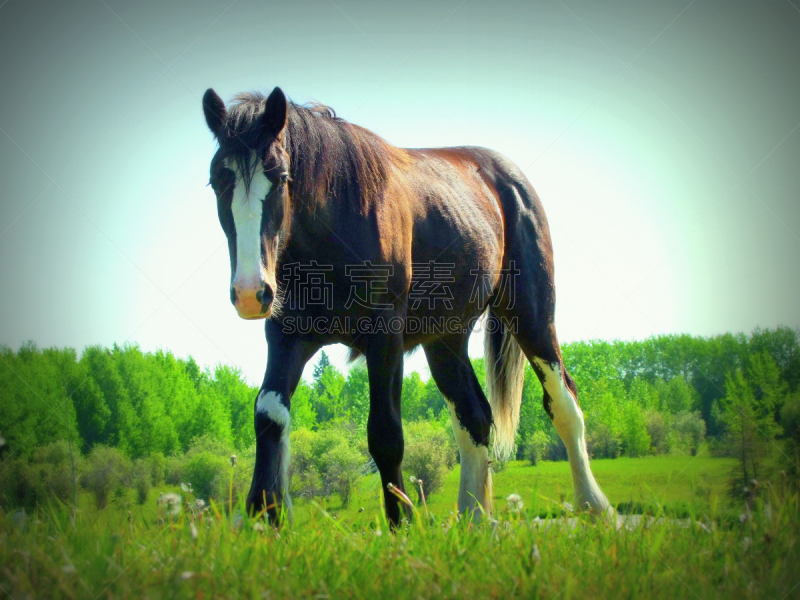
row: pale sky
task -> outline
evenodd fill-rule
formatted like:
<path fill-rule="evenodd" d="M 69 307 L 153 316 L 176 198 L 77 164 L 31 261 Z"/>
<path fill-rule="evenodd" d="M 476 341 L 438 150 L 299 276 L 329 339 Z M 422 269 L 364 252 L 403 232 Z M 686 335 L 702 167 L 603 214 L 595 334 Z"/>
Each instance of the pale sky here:
<path fill-rule="evenodd" d="M 800 12 L 797 2 L 597 2 L 577 0 L 491 4 L 465 0 L 361 3 L 341 0 L 287 3 L 216 0 L 208 2 L 8 2 L 0 3 L 1 93 L 0 101 L 0 342 L 15 349 L 27 339 L 43 347 L 137 342 L 144 350 L 167 349 L 211 367 L 219 362 L 240 366 L 251 383 L 260 383 L 267 357 L 262 323 L 239 320 L 228 299 L 229 261 L 212 190 L 206 185 L 215 143 L 203 120 L 200 98 L 208 86 L 227 99 L 237 92 L 279 86 L 296 102 L 316 100 L 401 147 L 484 145 L 506 154 L 524 170 L 543 200 L 553 235 L 557 289 L 557 327 L 561 340 L 640 339 L 659 333 L 718 334 L 800 323 Z M 407 358 L 406 369 L 425 370 L 423 353 Z M 344 348 L 327 349 L 337 367 L 344 368 Z"/>

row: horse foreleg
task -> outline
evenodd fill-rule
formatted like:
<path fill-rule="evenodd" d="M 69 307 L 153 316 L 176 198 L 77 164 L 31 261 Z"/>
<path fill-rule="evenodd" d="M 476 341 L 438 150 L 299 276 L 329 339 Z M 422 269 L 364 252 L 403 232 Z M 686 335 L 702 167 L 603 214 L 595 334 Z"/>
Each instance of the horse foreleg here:
<path fill-rule="evenodd" d="M 398 335 L 376 336 L 370 340 L 365 353 L 368 368 L 370 389 L 370 409 L 367 427 L 369 451 L 380 473 L 387 517 L 392 527 L 399 525 L 401 516 L 400 501 L 389 489 L 390 484 L 404 491 L 401 468 L 404 446 L 400 407 L 403 367 L 403 354 L 402 337 Z M 406 514 L 410 518 L 410 511 L 404 509 Z"/>
<path fill-rule="evenodd" d="M 284 335 L 276 324 L 267 322 L 268 362 L 265 377 L 255 402 L 254 413 L 256 448 L 254 473 L 247 501 L 247 509 L 250 514 L 258 514 L 265 510 L 273 524 L 277 523 L 282 508 L 291 511 L 288 475 L 290 456 L 289 434 L 291 429 L 290 410 L 290 398 L 297 386 L 304 366 L 318 347 L 296 337 Z"/>
<path fill-rule="evenodd" d="M 467 352 L 469 335 L 447 339 L 441 339 L 425 345 L 425 352 L 432 375 L 450 410 L 453 431 L 458 446 L 460 459 L 460 481 L 458 499 L 458 510 L 476 523 L 480 522 L 482 515 L 491 516 L 492 500 L 492 482 L 488 447 L 492 421 L 491 407 L 482 390 L 475 374 Z"/>

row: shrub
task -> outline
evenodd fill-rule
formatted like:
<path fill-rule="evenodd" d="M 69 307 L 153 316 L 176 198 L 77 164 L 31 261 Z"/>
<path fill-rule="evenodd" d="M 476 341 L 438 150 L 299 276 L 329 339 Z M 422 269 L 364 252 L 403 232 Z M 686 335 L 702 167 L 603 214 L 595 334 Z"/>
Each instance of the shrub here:
<path fill-rule="evenodd" d="M 669 425 L 663 414 L 657 411 L 650 411 L 645 416 L 645 425 L 647 433 L 650 438 L 650 449 L 653 454 L 667 454 L 670 449 L 670 436 Z"/>
<path fill-rule="evenodd" d="M 616 458 L 620 455 L 621 442 L 620 437 L 609 426 L 604 423 L 595 423 L 587 436 L 587 445 L 589 454 L 595 458 Z"/>
<path fill-rule="evenodd" d="M 314 439 L 317 433 L 307 429 L 301 429 L 291 432 L 290 441 L 291 446 L 290 479 L 290 487 L 292 494 L 309 497 L 321 495 L 322 487 L 316 464 L 314 452 Z"/>
<path fill-rule="evenodd" d="M 5 507 L 11 506 L 23 508 L 33 508 L 38 503 L 42 502 L 46 496 L 46 488 L 36 469 L 31 467 L 22 457 L 14 459 L 6 459 L 0 466 L 0 500 Z"/>
<path fill-rule="evenodd" d="M 217 489 L 218 500 L 221 500 L 226 503 L 231 499 L 235 503 L 247 494 L 249 490 L 254 469 L 255 457 L 255 444 L 236 455 L 236 465 L 232 464 L 230 454 L 227 458 L 229 467 L 233 472 L 227 471 L 227 479 L 220 481 L 220 485 Z M 232 489 L 228 489 L 232 484 Z"/>
<path fill-rule="evenodd" d="M 788 398 L 785 402 L 780 411 L 780 423 L 783 429 L 787 447 L 783 457 L 787 471 L 796 481 L 800 475 L 800 394 L 796 393 Z"/>
<path fill-rule="evenodd" d="M 422 480 L 425 495 L 429 496 L 439 491 L 448 468 L 454 464 L 455 448 L 452 435 L 436 424 L 425 421 L 418 421 L 407 424 L 405 430 L 405 449 L 403 463 L 403 470 L 406 475 L 415 477 Z M 419 488 L 415 486 L 420 501 Z"/>
<path fill-rule="evenodd" d="M 192 490 L 196 497 L 206 500 L 213 499 L 220 500 L 227 497 L 227 493 L 222 492 L 227 489 L 230 475 L 230 464 L 225 457 L 220 456 L 204 450 L 187 454 L 182 470 L 182 483 L 192 483 Z"/>
<path fill-rule="evenodd" d="M 121 451 L 116 448 L 100 445 L 96 445 L 92 450 L 86 462 L 80 479 L 81 485 L 89 491 L 94 497 L 97 508 L 102 509 L 107 505 L 110 493 L 121 485 L 129 473 L 129 461 Z"/>
<path fill-rule="evenodd" d="M 348 505 L 358 477 L 363 470 L 366 459 L 357 441 L 354 429 L 344 423 L 332 423 L 323 429 L 316 431 L 301 429 L 292 432 L 291 439 L 290 488 L 293 494 L 309 497 L 318 496 L 327 496 L 333 493 L 338 493 L 344 507 Z"/>
<path fill-rule="evenodd" d="M 343 507 L 348 506 L 355 486 L 356 478 L 359 474 L 364 463 L 364 457 L 350 444 L 341 443 L 333 447 L 325 457 L 325 466 L 323 470 L 323 482 L 326 489 L 338 493 Z"/>
<path fill-rule="evenodd" d="M 699 412 L 684 411 L 675 415 L 673 423 L 673 429 L 679 438 L 681 446 L 693 456 L 695 456 L 705 438 L 706 432 L 706 424 Z"/>
<path fill-rule="evenodd" d="M 780 410 L 780 423 L 783 429 L 785 437 L 793 443 L 796 447 L 800 447 L 800 394 L 795 394 L 788 397 Z"/>
<path fill-rule="evenodd" d="M 31 466 L 38 474 L 47 495 L 65 502 L 72 501 L 74 488 L 77 482 L 73 480 L 73 466 L 68 443 L 64 439 L 36 448 L 31 457 Z M 77 449 L 73 448 L 73 455 L 75 463 L 75 474 L 79 473 L 83 459 Z"/>
<path fill-rule="evenodd" d="M 152 475 L 151 466 L 147 459 L 137 459 L 134 463 L 131 469 L 130 476 L 131 483 L 136 492 L 138 503 L 142 505 L 146 503 L 149 492 L 151 488 Z"/>
<path fill-rule="evenodd" d="M 533 432 L 527 436 L 523 444 L 523 457 L 531 462 L 532 465 L 537 465 L 544 457 L 551 443 L 549 436 L 543 431 L 539 430 Z"/>
<path fill-rule="evenodd" d="M 167 460 L 162 452 L 155 452 L 146 459 L 146 464 L 149 471 L 150 481 L 153 486 L 158 486 L 164 483 L 166 476 Z"/>
<path fill-rule="evenodd" d="M 343 506 L 346 506 L 349 502 L 357 477 L 361 472 L 365 462 L 365 456 L 359 452 L 355 439 L 355 433 L 345 425 L 339 424 L 318 431 L 311 439 L 311 452 L 315 469 L 322 486 L 322 493 L 327 496 L 334 492 L 339 493 Z"/>

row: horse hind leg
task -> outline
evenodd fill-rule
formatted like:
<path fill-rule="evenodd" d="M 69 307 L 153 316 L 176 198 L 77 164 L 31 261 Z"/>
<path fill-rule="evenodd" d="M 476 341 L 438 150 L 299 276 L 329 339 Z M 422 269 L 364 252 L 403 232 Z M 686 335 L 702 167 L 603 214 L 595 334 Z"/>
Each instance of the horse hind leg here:
<path fill-rule="evenodd" d="M 489 440 L 492 423 L 491 408 L 481 388 L 468 357 L 467 350 L 468 337 L 453 339 L 435 341 L 425 346 L 425 352 L 432 375 L 446 401 L 451 414 L 451 421 L 460 456 L 460 479 L 458 501 L 459 513 L 469 515 L 476 523 L 480 521 L 482 514 L 491 515 L 492 481 L 489 469 Z"/>
<path fill-rule="evenodd" d="M 595 514 L 605 513 L 609 507 L 608 501 L 598 485 L 591 471 L 586 444 L 584 417 L 577 399 L 577 388 L 564 366 L 553 323 L 534 331 L 529 330 L 530 322 L 527 329 L 521 329 L 517 333 L 516 337 L 536 374 L 543 388 L 544 407 L 566 447 L 572 474 L 575 493 L 576 510 L 588 509 Z M 520 328 L 525 327 L 525 321 L 521 318 L 517 322 Z"/>
<path fill-rule="evenodd" d="M 577 390 L 574 383 L 568 374 L 560 358 L 556 361 L 549 361 L 536 356 L 531 362 L 543 387 L 545 408 L 567 449 L 573 479 L 577 509 L 588 509 L 595 513 L 604 513 L 609 507 L 608 501 L 596 482 L 591 470 L 586 445 L 583 413 L 577 401 Z"/>

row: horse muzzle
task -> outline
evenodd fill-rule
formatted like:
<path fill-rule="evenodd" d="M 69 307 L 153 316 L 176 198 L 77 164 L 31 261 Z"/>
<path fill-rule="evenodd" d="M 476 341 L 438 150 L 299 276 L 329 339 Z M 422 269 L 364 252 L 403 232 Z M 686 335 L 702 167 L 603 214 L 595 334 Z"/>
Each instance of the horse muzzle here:
<path fill-rule="evenodd" d="M 269 318 L 272 313 L 272 307 L 274 299 L 274 293 L 272 288 L 269 284 L 265 283 L 260 286 L 246 286 L 238 287 L 235 285 L 231 286 L 231 301 L 236 309 L 239 316 L 244 319 L 251 320 Z"/>

